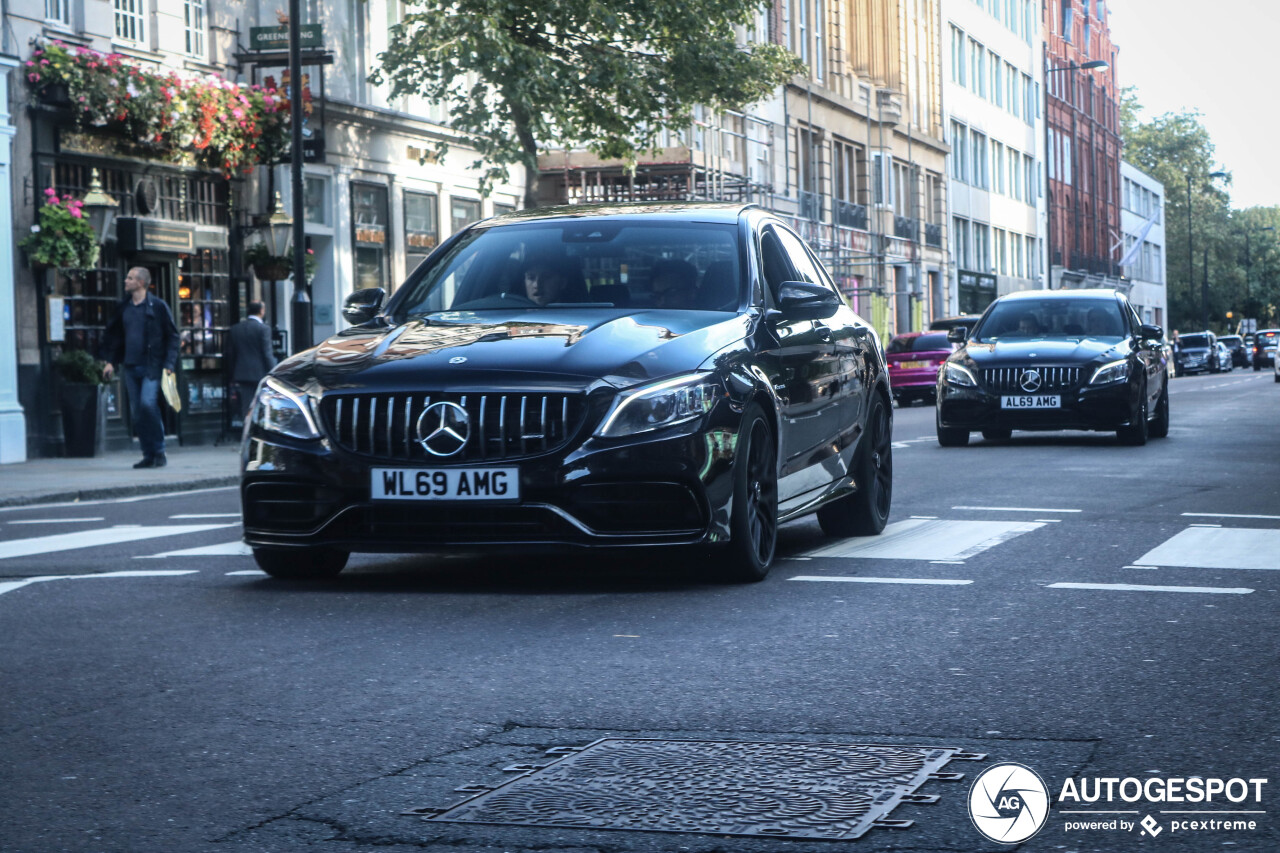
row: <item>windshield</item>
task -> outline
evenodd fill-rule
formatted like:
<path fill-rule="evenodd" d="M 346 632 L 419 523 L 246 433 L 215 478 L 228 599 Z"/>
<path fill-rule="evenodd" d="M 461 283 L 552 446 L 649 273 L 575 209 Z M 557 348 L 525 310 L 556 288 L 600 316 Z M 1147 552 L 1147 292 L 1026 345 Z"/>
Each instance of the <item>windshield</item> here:
<path fill-rule="evenodd" d="M 888 354 L 897 354 L 909 352 L 944 351 L 949 351 L 953 348 L 947 340 L 946 333 L 940 334 L 923 334 L 910 337 L 899 337 L 892 340 L 887 350 Z"/>
<path fill-rule="evenodd" d="M 730 311 L 738 309 L 742 280 L 737 226 L 732 224 L 645 222 L 601 218 L 563 222 L 536 222 L 474 229 L 448 248 L 414 284 L 397 311 L 401 316 L 445 311 L 526 310 L 569 305 L 584 307 Z"/>
<path fill-rule="evenodd" d="M 1210 344 L 1207 335 L 1201 334 L 1188 334 L 1180 336 L 1179 341 L 1182 348 L 1208 348 Z"/>
<path fill-rule="evenodd" d="M 1113 299 L 1056 299 L 1013 299 L 993 304 L 985 320 L 974 332 L 974 341 L 1028 340 L 1035 339 L 1093 339 L 1117 341 L 1129 334 L 1128 326 L 1117 302 Z"/>

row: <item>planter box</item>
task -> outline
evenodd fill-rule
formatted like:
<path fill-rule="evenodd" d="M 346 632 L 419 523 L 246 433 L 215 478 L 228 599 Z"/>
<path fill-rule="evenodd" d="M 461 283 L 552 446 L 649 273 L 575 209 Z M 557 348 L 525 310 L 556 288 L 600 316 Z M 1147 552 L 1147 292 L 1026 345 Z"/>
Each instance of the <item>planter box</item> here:
<path fill-rule="evenodd" d="M 106 385 L 77 383 L 63 383 L 58 391 L 62 414 L 64 443 L 64 455 L 68 457 L 94 457 L 103 454 L 103 441 L 106 430 Z"/>

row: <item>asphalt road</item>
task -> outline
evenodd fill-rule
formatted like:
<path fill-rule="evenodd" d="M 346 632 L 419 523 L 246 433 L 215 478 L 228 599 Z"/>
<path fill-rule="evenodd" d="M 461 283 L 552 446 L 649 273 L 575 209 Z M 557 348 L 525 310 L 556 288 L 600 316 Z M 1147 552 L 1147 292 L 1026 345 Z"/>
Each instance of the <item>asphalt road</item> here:
<path fill-rule="evenodd" d="M 695 566 L 664 553 L 565 557 L 358 556 L 335 582 L 297 586 L 266 579 L 238 543 L 237 492 L 227 489 L 147 499 L 0 510 L 0 851 L 105 851 L 572 851 L 576 853 L 895 851 L 1280 850 L 1278 607 L 1280 596 L 1280 389 L 1267 373 L 1240 372 L 1174 381 L 1170 438 L 1136 448 L 1119 446 L 1112 435 L 1016 433 L 1011 441 L 944 450 L 934 442 L 931 407 L 897 410 L 894 511 L 885 537 L 827 541 L 812 521 L 787 525 L 776 569 L 763 584 L 725 587 L 698 580 Z M 954 750 L 986 757 L 943 761 L 961 781 L 925 780 L 917 792 L 940 797 L 934 804 L 899 803 L 887 816 L 910 827 L 872 829 L 856 841 L 736 837 L 719 820 L 726 811 L 751 811 L 759 793 L 734 776 L 709 791 L 699 749 L 751 750 L 759 772 L 799 795 L 820 795 L 823 784 L 786 757 L 822 744 Z M 528 776 L 533 814 L 621 815 L 663 784 L 691 790 L 684 826 L 709 832 L 664 832 L 435 821 L 404 811 L 452 806 L 470 796 L 455 789 L 519 779 L 507 766 L 547 763 L 546 749 L 601 741 L 676 748 L 675 758 L 641 759 L 633 797 L 598 781 L 564 789 Z M 1054 801 L 1040 833 L 1015 848 L 983 839 L 968 814 L 971 783 L 985 769 L 1009 761 L 1036 771 Z M 1239 802 L 1067 801 L 1061 791 L 1107 779 L 1166 780 L 1268 779 Z M 1173 821 L 1254 821 L 1255 829 L 1190 829 Z M 648 811 L 633 825 L 651 828 L 672 817 Z"/>

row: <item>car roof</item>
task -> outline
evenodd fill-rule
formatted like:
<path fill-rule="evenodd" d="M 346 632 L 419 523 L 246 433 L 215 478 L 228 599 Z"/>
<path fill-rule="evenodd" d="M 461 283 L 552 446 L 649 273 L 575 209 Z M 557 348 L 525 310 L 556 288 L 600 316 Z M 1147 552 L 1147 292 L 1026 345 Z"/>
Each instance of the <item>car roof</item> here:
<path fill-rule="evenodd" d="M 687 220 L 692 217 L 708 222 L 735 223 L 744 211 L 759 208 L 756 204 L 716 202 L 648 202 L 631 204 L 565 205 L 541 208 L 531 208 L 503 214 L 476 223 L 476 227 L 499 227 L 504 225 L 542 221 L 567 220 L 602 217 L 619 218 Z"/>

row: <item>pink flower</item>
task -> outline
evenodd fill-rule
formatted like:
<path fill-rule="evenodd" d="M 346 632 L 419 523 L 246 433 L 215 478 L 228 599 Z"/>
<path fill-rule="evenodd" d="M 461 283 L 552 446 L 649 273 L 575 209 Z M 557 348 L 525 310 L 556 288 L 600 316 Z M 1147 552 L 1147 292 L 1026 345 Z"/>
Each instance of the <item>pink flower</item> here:
<path fill-rule="evenodd" d="M 78 218 L 82 218 L 82 214 L 79 208 L 70 208 L 69 211 L 73 217 Z"/>
<path fill-rule="evenodd" d="M 39 74 L 33 73 L 28 74 L 28 80 L 33 83 L 37 82 L 41 79 Z"/>

